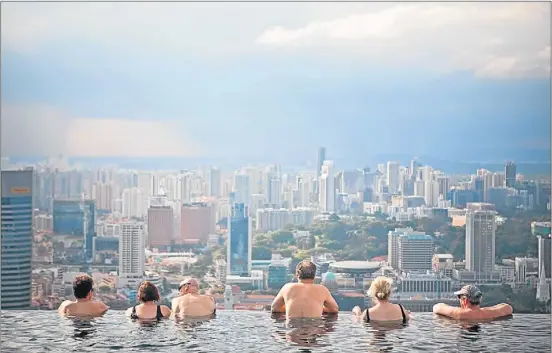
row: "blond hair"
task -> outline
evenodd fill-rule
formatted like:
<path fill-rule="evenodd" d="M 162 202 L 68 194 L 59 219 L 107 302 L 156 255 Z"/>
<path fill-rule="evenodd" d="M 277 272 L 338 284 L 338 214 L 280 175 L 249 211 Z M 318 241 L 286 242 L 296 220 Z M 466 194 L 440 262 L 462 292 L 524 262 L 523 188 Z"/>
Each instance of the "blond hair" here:
<path fill-rule="evenodd" d="M 387 300 L 391 297 L 392 280 L 386 277 L 379 276 L 372 282 L 368 291 L 368 295 L 374 299 L 381 300 Z"/>

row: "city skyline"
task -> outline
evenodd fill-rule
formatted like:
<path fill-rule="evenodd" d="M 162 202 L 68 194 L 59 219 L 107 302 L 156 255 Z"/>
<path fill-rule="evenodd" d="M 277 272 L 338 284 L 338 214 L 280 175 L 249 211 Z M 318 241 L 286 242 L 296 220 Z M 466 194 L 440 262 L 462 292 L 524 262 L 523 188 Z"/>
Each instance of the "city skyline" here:
<path fill-rule="evenodd" d="M 550 46 L 549 4 L 527 3 L 398 4 L 394 3 L 270 4 L 165 4 L 10 3 L 2 11 L 2 33 L 3 49 L 2 156 L 25 157 L 62 154 L 82 158 L 167 158 L 215 161 L 229 160 L 317 165 L 314 149 L 323 145 L 331 152 L 328 157 L 343 166 L 374 164 L 374 156 L 426 156 L 451 162 L 486 161 L 550 161 Z M 201 19 L 210 17 L 209 26 Z"/>

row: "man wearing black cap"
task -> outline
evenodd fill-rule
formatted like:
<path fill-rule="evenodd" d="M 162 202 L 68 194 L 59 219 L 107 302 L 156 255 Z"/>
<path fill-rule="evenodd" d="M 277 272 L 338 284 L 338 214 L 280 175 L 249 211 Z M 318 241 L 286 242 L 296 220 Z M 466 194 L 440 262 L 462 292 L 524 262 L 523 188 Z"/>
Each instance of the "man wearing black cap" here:
<path fill-rule="evenodd" d="M 480 307 L 482 296 L 482 294 L 478 287 L 471 285 L 467 285 L 458 291 L 454 293 L 458 298 L 460 303 L 460 307 L 455 307 L 447 305 L 443 303 L 436 304 L 433 308 L 433 312 L 436 314 L 460 320 L 490 320 L 511 315 L 513 311 L 512 307 L 508 304 L 503 303 L 491 307 L 485 308 Z"/>

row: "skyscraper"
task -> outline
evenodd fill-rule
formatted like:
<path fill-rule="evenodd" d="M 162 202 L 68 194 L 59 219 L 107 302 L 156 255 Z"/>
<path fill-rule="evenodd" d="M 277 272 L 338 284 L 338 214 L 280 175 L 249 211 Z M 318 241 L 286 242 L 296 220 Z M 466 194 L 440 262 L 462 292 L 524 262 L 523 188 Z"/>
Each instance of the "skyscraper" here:
<path fill-rule="evenodd" d="M 192 204 L 183 204 L 181 208 L 181 223 L 180 238 L 182 243 L 199 240 L 206 242 L 209 238 L 210 234 L 214 233 L 216 220 L 216 212 L 213 205 L 205 203 L 194 203 Z"/>
<path fill-rule="evenodd" d="M 220 169 L 219 169 L 215 167 L 211 167 L 209 170 L 208 191 L 208 196 L 219 198 L 222 196 L 221 190 L 222 182 L 222 175 Z"/>
<path fill-rule="evenodd" d="M 95 224 L 96 204 L 94 200 L 73 200 L 54 200 L 53 225 L 54 234 L 63 235 L 69 235 L 84 238 L 84 245 L 85 261 L 91 261 L 93 257 L 93 239 L 95 236 Z"/>
<path fill-rule="evenodd" d="M 388 161 L 387 164 L 386 176 L 387 178 L 388 191 L 390 194 L 394 194 L 398 191 L 399 185 L 399 180 L 400 182 L 399 176 L 400 164 L 397 162 Z"/>
<path fill-rule="evenodd" d="M 393 234 L 397 252 L 393 254 L 393 261 L 398 261 L 398 269 L 401 271 L 419 271 L 424 272 L 432 269 L 432 262 L 434 251 L 434 247 L 433 239 L 428 235 L 422 232 L 417 232 L 410 229 L 397 229 Z M 389 244 L 391 248 L 391 242 Z"/>
<path fill-rule="evenodd" d="M 143 211 L 142 202 L 144 201 L 140 189 L 136 187 L 131 188 L 123 190 L 123 198 L 122 196 L 123 201 L 122 212 L 124 217 L 129 219 L 134 217 L 135 218 L 140 218 L 144 216 Z"/>
<path fill-rule="evenodd" d="M 235 203 L 231 210 L 231 215 L 228 220 L 228 250 L 227 259 L 228 269 L 227 271 L 228 275 L 247 276 L 251 273 L 252 239 L 251 219 L 248 214 L 247 207 L 242 203 Z"/>
<path fill-rule="evenodd" d="M 495 254 L 495 230 L 496 232 L 495 212 L 484 207 L 475 208 L 471 206 L 466 213 L 466 268 L 469 271 L 475 272 L 478 277 L 484 276 L 490 273 L 494 270 Z"/>
<path fill-rule="evenodd" d="M 163 205 L 152 205 L 148 210 L 148 241 L 147 243 L 149 248 L 164 247 L 170 246 L 174 239 L 173 233 L 174 231 L 174 214 L 171 206 Z"/>
<path fill-rule="evenodd" d="M 552 279 L 551 271 L 552 241 L 550 235 L 540 235 L 536 238 L 538 238 L 538 249 L 539 271 L 539 278 L 543 277 L 546 279 Z"/>
<path fill-rule="evenodd" d="M 322 173 L 320 177 L 319 188 L 319 207 L 322 212 L 335 212 L 335 195 L 336 191 L 335 184 L 335 180 L 333 170 L 333 161 L 324 161 L 321 169 Z"/>
<path fill-rule="evenodd" d="M 273 176 L 268 179 L 267 200 L 268 204 L 272 207 L 277 208 L 281 207 L 282 182 L 281 179 Z"/>
<path fill-rule="evenodd" d="M 505 165 L 505 181 L 506 187 L 514 187 L 516 180 L 516 164 L 512 161 L 507 161 Z"/>
<path fill-rule="evenodd" d="M 129 286 L 132 287 L 136 287 L 143 279 L 145 264 L 145 253 L 144 224 L 140 222 L 127 222 L 125 223 L 121 223 L 121 236 L 119 242 L 119 278 L 121 287 Z"/>
<path fill-rule="evenodd" d="M 236 203 L 242 203 L 246 205 L 249 205 L 251 193 L 251 183 L 250 176 L 242 171 L 239 171 L 234 176 L 234 185 L 233 190 L 235 194 L 235 199 L 234 199 Z"/>
<path fill-rule="evenodd" d="M 322 166 L 324 162 L 326 159 L 326 151 L 325 147 L 320 147 L 318 150 L 318 157 L 317 166 L 316 175 L 319 176 L 322 174 L 321 171 Z"/>
<path fill-rule="evenodd" d="M 28 309 L 31 304 L 31 269 L 33 234 L 33 170 L 23 170 L 21 171 L 1 171 L 1 241 L 1 255 L 0 306 L 2 310 L 9 309 Z"/>

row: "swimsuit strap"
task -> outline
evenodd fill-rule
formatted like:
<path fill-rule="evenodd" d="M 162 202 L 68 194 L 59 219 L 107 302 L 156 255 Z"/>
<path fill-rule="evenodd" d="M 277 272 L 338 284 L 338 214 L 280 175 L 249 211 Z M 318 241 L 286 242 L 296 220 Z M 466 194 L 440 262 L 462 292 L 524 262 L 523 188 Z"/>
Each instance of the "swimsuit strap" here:
<path fill-rule="evenodd" d="M 370 322 L 369 309 L 370 308 L 366 308 L 366 322 Z"/>
<path fill-rule="evenodd" d="M 406 317 L 403 306 L 400 304 L 398 304 L 400 308 L 402 316 L 403 324 L 405 324 L 407 320 L 406 321 Z"/>
<path fill-rule="evenodd" d="M 136 319 L 138 319 L 138 317 L 136 313 L 136 306 L 137 305 L 133 306 L 132 311 L 131 318 Z"/>
<path fill-rule="evenodd" d="M 161 320 L 164 316 L 162 313 L 161 306 L 162 305 L 157 305 L 157 309 L 156 318 L 157 320 Z"/>

